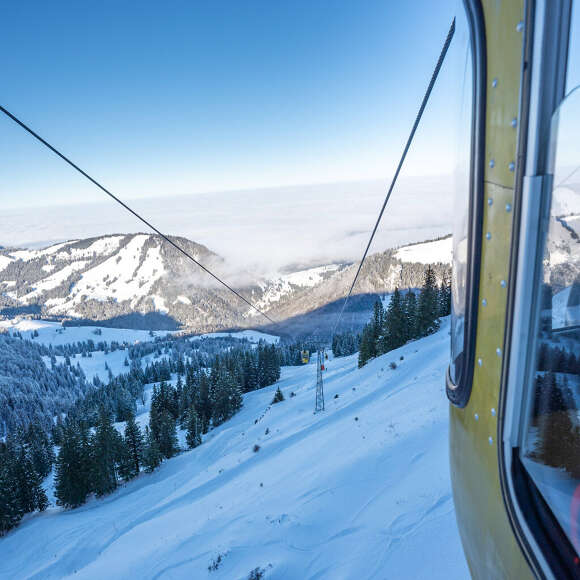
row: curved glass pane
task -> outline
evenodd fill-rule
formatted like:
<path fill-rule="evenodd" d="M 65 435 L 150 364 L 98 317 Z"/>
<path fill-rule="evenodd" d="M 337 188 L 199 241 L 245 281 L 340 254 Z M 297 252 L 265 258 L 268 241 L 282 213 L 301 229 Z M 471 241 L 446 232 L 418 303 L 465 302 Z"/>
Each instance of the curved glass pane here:
<path fill-rule="evenodd" d="M 450 375 L 453 383 L 457 384 L 461 376 L 464 362 L 465 316 L 467 281 L 468 233 L 470 185 L 470 161 L 472 128 L 473 94 L 472 51 L 467 24 L 463 22 L 458 25 L 457 41 L 460 46 L 463 57 L 460 61 L 462 66 L 461 75 L 462 88 L 461 99 L 458 110 L 456 133 L 456 162 L 454 180 L 455 193 L 454 198 L 453 259 L 452 280 L 451 355 Z"/>
<path fill-rule="evenodd" d="M 545 223 L 545 237 L 540 288 L 541 296 L 539 329 L 536 339 L 536 359 L 533 384 L 529 385 L 528 416 L 522 459 L 531 477 L 574 546 L 580 553 L 580 216 L 580 89 L 576 89 L 562 104 L 553 119 L 551 144 L 553 185 L 550 200 L 549 216 Z"/>

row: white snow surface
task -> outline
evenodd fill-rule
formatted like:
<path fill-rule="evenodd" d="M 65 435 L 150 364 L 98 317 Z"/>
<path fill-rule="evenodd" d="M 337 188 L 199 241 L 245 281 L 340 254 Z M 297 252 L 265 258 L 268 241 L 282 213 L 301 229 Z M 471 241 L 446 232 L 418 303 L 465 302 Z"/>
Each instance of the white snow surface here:
<path fill-rule="evenodd" d="M 7 256 L 0 256 L 0 271 L 5 269 L 10 263 L 14 261 L 14 260 Z"/>
<path fill-rule="evenodd" d="M 154 474 L 144 474 L 107 497 L 66 513 L 57 507 L 25 519 L 20 526 L 0 541 L 0 578 L 176 578 L 246 579 L 250 571 L 260 566 L 271 579 L 469 578 L 455 522 L 448 466 L 448 407 L 444 392 L 444 374 L 448 356 L 448 321 L 437 334 L 404 346 L 357 369 L 357 355 L 329 361 L 325 376 L 326 411 L 313 415 L 315 364 L 284 369 L 279 384 L 244 396 L 244 407 L 234 418 L 209 433 L 201 446 L 166 462 Z M 277 385 L 284 391 L 286 401 L 269 406 Z M 209 572 L 209 565 L 221 554 L 219 569 Z M 398 366 L 393 370 L 388 367 L 393 360 Z"/>
<path fill-rule="evenodd" d="M 44 279 L 35 285 L 33 290 L 22 297 L 22 300 L 27 303 L 41 295 L 45 291 L 58 287 L 70 277 L 75 271 L 84 269 L 89 262 L 84 261 L 75 261 L 59 270 L 52 275 Z"/>
<path fill-rule="evenodd" d="M 568 314 L 568 303 L 572 287 L 566 287 L 552 297 L 552 328 L 559 329 L 567 326 L 566 322 Z"/>
<path fill-rule="evenodd" d="M 188 297 L 181 295 L 179 295 L 174 302 L 174 303 L 178 302 L 182 303 L 186 305 L 191 305 L 191 301 Z"/>
<path fill-rule="evenodd" d="M 24 338 L 30 339 L 32 334 L 36 330 L 39 336 L 33 340 L 46 345 L 62 345 L 92 339 L 95 343 L 116 341 L 120 343 L 126 342 L 130 344 L 138 342 L 152 341 L 149 331 L 128 329 L 91 326 L 70 326 L 64 327 L 58 322 L 16 318 L 7 320 L 0 320 L 0 329 L 5 329 L 12 333 L 17 331 L 21 333 Z M 165 336 L 172 333 L 171 331 L 153 331 L 153 336 Z M 99 329 L 101 334 L 95 334 Z"/>
<path fill-rule="evenodd" d="M 16 260 L 20 259 L 26 262 L 38 257 L 43 256 L 50 256 L 54 254 L 64 247 L 78 240 L 69 240 L 61 243 L 54 244 L 45 248 L 38 250 L 31 250 L 27 249 L 21 250 L 17 250 L 9 254 Z"/>
<path fill-rule="evenodd" d="M 326 275 L 335 273 L 341 266 L 338 264 L 331 264 L 320 266 L 285 274 L 271 280 L 266 291 L 256 305 L 260 309 L 265 309 L 270 305 L 277 302 L 292 292 L 293 287 L 313 287 L 324 281 Z M 247 313 L 252 316 L 259 315 L 253 308 Z"/>
<path fill-rule="evenodd" d="M 450 264 L 452 262 L 453 244 L 452 236 L 443 239 L 416 244 L 403 247 L 395 252 L 395 257 L 401 261 L 406 262 L 428 264 L 441 262 Z"/>
<path fill-rule="evenodd" d="M 44 292 L 62 285 L 73 273 L 85 270 L 89 264 L 88 258 L 97 256 L 109 259 L 82 273 L 79 281 L 73 285 L 67 297 L 47 300 L 46 304 L 50 307 L 50 313 L 76 315 L 75 307 L 88 298 L 104 301 L 131 301 L 131 306 L 135 306 L 143 297 L 148 296 L 156 281 L 165 274 L 164 265 L 159 246 L 150 247 L 145 250 L 145 245 L 152 237 L 147 234 L 140 234 L 133 237 L 126 246 L 117 251 L 126 235 L 112 235 L 97 239 L 85 248 L 71 248 L 75 241 L 64 242 L 39 250 L 18 250 L 11 252 L 9 256 L 0 256 L 0 270 L 4 269 L 14 260 L 20 259 L 26 262 L 45 255 L 49 262 L 41 267 L 43 271 L 52 274 L 32 286 L 29 292 L 18 299 L 28 304 L 37 298 Z M 167 308 L 160 297 L 152 297 L 157 311 L 167 312 Z M 70 261 L 72 257 L 73 262 L 63 267 L 63 261 Z M 143 254 L 143 263 L 140 262 Z"/>
<path fill-rule="evenodd" d="M 331 264 L 329 265 L 321 266 L 295 272 L 282 276 L 281 279 L 291 284 L 303 287 L 311 287 L 316 285 L 324 280 L 324 274 L 336 271 L 341 266 L 337 264 Z"/>
<path fill-rule="evenodd" d="M 155 337 L 162 337 L 174 333 L 174 331 L 152 331 L 153 337 L 148 330 L 140 330 L 91 326 L 68 326 L 64 327 L 58 322 L 30 319 L 17 317 L 13 319 L 0 320 L 0 330 L 4 329 L 11 333 L 20 332 L 24 338 L 31 339 L 34 331 L 38 331 L 38 336 L 32 340 L 47 345 L 61 345 L 85 341 L 91 339 L 96 343 L 101 342 L 110 342 L 115 341 L 121 344 L 125 342 L 131 344 L 150 341 Z M 229 337 L 237 339 L 246 339 L 251 342 L 257 343 L 263 341 L 269 344 L 276 344 L 280 337 L 255 330 L 244 330 L 242 331 L 209 333 L 193 336 L 191 340 L 198 340 L 204 338 L 218 338 Z M 98 356 L 99 352 L 95 352 L 92 356 Z"/>
<path fill-rule="evenodd" d="M 101 238 L 92 243 L 91 245 L 84 249 L 72 248 L 69 250 L 70 254 L 74 259 L 85 258 L 89 258 L 94 254 L 99 255 L 110 254 L 117 250 L 121 242 L 126 237 L 123 235 L 115 235 Z M 64 255 L 68 257 L 68 253 Z"/>
<path fill-rule="evenodd" d="M 104 300 L 111 298 L 122 300 L 130 299 L 139 294 L 146 295 L 152 284 L 151 280 L 146 277 L 152 272 L 141 273 L 140 280 L 136 280 L 134 275 L 136 270 L 139 266 L 142 249 L 149 236 L 145 235 L 137 235 L 117 254 L 85 274 L 81 280 L 76 284 L 71 293 L 75 297 L 79 297 L 83 292 L 88 294 L 93 298 Z M 143 282 L 148 290 L 139 292 L 139 282 Z M 111 280 L 110 284 L 106 285 L 105 280 Z"/>
<path fill-rule="evenodd" d="M 228 337 L 238 339 L 246 339 L 250 342 L 256 343 L 263 341 L 269 344 L 274 344 L 279 342 L 279 338 L 280 337 L 258 331 L 252 330 L 242 330 L 244 331 L 228 332 L 216 332 L 199 335 L 192 337 L 192 340 L 198 340 L 202 338 L 221 338 Z"/>
<path fill-rule="evenodd" d="M 161 296 L 157 295 L 152 295 L 151 298 L 153 302 L 154 307 L 156 311 L 164 313 L 168 313 L 169 311 L 165 303 L 165 299 Z"/>
<path fill-rule="evenodd" d="M 127 350 L 115 350 L 117 351 L 106 353 L 99 351 L 92 352 L 90 357 L 83 357 L 79 354 L 75 355 L 69 357 L 73 366 L 79 364 L 89 382 L 97 375 L 103 383 L 107 383 L 109 379 L 109 372 L 105 366 L 105 363 L 114 377 L 127 372 L 130 370 L 124 364 L 127 354 Z M 59 356 L 55 356 L 57 362 L 61 364 L 65 362 L 65 357 Z M 50 357 L 42 357 L 48 368 L 50 365 Z M 146 364 L 147 357 L 143 357 L 141 361 Z M 152 355 L 148 355 L 150 360 Z"/>

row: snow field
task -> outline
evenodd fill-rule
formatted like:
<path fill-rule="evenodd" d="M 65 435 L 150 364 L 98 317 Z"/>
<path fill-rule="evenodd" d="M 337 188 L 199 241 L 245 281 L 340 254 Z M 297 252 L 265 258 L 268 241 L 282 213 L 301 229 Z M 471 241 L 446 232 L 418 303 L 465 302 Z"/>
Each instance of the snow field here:
<path fill-rule="evenodd" d="M 0 320 L 0 329 L 5 329 L 11 333 L 20 332 L 25 339 L 31 339 L 32 333 L 36 330 L 39 336 L 32 340 L 47 345 L 62 345 L 92 340 L 96 343 L 103 342 L 109 343 L 115 341 L 121 344 L 125 342 L 132 344 L 138 342 L 150 342 L 155 336 L 164 337 L 173 333 L 173 331 L 153 331 L 153 337 L 148 330 L 139 330 L 93 326 L 70 326 L 64 327 L 58 322 L 20 318 L 15 318 L 8 320 Z M 262 340 L 270 344 L 277 343 L 280 337 L 258 331 L 252 330 L 244 330 L 235 332 L 217 332 L 193 336 L 191 339 L 229 337 L 249 340 L 256 343 Z M 94 334 L 99 329 L 101 334 Z"/>
<path fill-rule="evenodd" d="M 92 340 L 96 343 L 116 341 L 120 344 L 124 342 L 131 344 L 137 342 L 147 342 L 153 339 L 147 330 L 139 330 L 90 326 L 70 326 L 64 327 L 58 322 L 15 318 L 10 320 L 0 320 L 0 329 L 5 329 L 13 333 L 18 331 L 27 339 L 31 338 L 32 333 L 36 330 L 39 336 L 33 340 L 46 345 L 62 345 Z M 153 336 L 165 336 L 172 331 L 153 331 Z M 101 334 L 95 334 L 95 331 L 100 329 Z"/>
<path fill-rule="evenodd" d="M 139 299 L 149 295 L 154 284 L 165 272 L 159 246 L 152 247 L 147 250 L 147 257 L 140 266 L 141 255 L 144 245 L 151 236 L 146 234 L 136 235 L 136 236 L 116 254 L 84 274 L 79 282 L 75 284 L 71 290 L 69 300 L 70 305 L 80 304 L 83 295 L 99 300 L 113 299 L 118 301 L 131 300 L 132 305 L 136 304 Z M 66 311 L 63 306 L 62 311 Z"/>
<path fill-rule="evenodd" d="M 269 344 L 275 344 L 279 342 L 279 338 L 280 337 L 258 331 L 252 330 L 242 330 L 244 331 L 230 332 L 219 332 L 209 333 L 195 336 L 190 340 L 198 340 L 202 338 L 226 338 L 228 337 L 242 339 L 246 339 L 250 342 L 257 343 L 261 340 Z"/>
<path fill-rule="evenodd" d="M 129 353 L 125 350 L 117 350 L 106 354 L 102 351 L 93 351 L 91 357 L 83 357 L 79 354 L 69 357 L 72 365 L 75 366 L 79 364 L 89 382 L 96 376 L 105 384 L 109 381 L 109 372 L 105 367 L 106 363 L 114 377 L 121 374 L 129 372 L 130 368 L 124 365 L 125 359 Z M 143 369 L 150 362 L 164 358 L 163 356 L 157 358 L 153 353 L 140 358 L 140 361 Z M 59 355 L 55 357 L 59 364 L 65 363 L 65 357 Z M 50 357 L 45 356 L 43 359 L 48 368 L 50 365 Z"/>
<path fill-rule="evenodd" d="M 33 291 L 21 297 L 21 300 L 25 303 L 29 303 L 40 296 L 45 291 L 58 287 L 72 275 L 75 271 L 84 269 L 87 266 L 88 262 L 84 261 L 76 261 L 62 268 L 55 273 L 36 284 Z M 45 269 L 46 265 L 42 268 Z"/>
<path fill-rule="evenodd" d="M 244 579 L 258 566 L 272 579 L 463 578 L 469 577 L 456 528 L 448 468 L 448 406 L 444 392 L 444 373 L 448 357 L 448 324 L 446 320 L 438 333 L 380 357 L 359 370 L 356 355 L 329 361 L 325 379 L 326 412 L 313 415 L 315 364 L 284 369 L 280 383 L 244 396 L 244 407 L 235 417 L 207 435 L 202 446 L 164 463 L 156 473 L 142 475 L 113 494 L 66 513 L 56 508 L 30 518 L 0 541 L 0 578 L 181 578 Z M 286 398 L 285 402 L 269 406 L 278 385 Z M 207 567 L 221 555 L 221 563 L 214 572 Z"/>
<path fill-rule="evenodd" d="M 282 275 L 275 279 L 265 294 L 256 304 L 261 309 L 266 308 L 270 305 L 279 301 L 282 297 L 291 293 L 293 286 L 306 287 L 313 287 L 322 282 L 325 274 L 334 273 L 340 268 L 340 264 L 331 264 L 327 265 L 311 268 L 294 272 L 290 274 Z M 251 309 L 247 314 L 253 316 L 257 314 L 255 310 Z"/>
<path fill-rule="evenodd" d="M 406 246 L 401 248 L 395 252 L 395 257 L 403 262 L 407 262 L 429 264 L 440 262 L 450 264 L 452 260 L 453 246 L 453 241 L 451 236 L 443 239 Z"/>

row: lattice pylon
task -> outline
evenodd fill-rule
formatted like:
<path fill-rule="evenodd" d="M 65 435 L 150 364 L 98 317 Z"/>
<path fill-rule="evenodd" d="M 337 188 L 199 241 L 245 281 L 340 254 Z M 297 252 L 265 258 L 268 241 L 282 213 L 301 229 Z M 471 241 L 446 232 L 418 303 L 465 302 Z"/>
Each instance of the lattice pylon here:
<path fill-rule="evenodd" d="M 320 411 L 324 411 L 325 408 L 324 403 L 323 377 L 322 373 L 324 361 L 324 355 L 323 351 L 319 349 L 317 352 L 317 377 L 316 392 L 315 413 Z"/>

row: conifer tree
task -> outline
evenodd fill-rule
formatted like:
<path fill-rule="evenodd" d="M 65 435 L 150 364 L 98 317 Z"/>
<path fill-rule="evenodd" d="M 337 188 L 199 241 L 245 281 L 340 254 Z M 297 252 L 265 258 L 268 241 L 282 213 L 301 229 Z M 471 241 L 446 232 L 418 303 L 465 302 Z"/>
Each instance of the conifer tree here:
<path fill-rule="evenodd" d="M 243 356 L 242 365 L 242 389 L 245 393 L 257 389 L 256 375 L 256 371 L 253 362 L 253 357 L 250 352 L 245 352 Z"/>
<path fill-rule="evenodd" d="M 225 374 L 221 374 L 217 380 L 214 391 L 213 412 L 212 418 L 214 426 L 218 426 L 228 419 L 231 415 L 231 411 L 229 381 L 229 376 Z"/>
<path fill-rule="evenodd" d="M 229 388 L 230 410 L 230 414 L 228 418 L 230 418 L 236 413 L 240 410 L 243 405 L 243 399 L 241 391 L 234 377 L 230 377 L 228 388 Z"/>
<path fill-rule="evenodd" d="M 210 391 L 210 381 L 205 372 L 202 372 L 200 376 L 199 388 L 196 394 L 195 406 L 200 418 L 202 433 L 207 433 L 210 421 L 213 413 L 212 402 Z"/>
<path fill-rule="evenodd" d="M 395 288 L 384 319 L 383 343 L 381 353 L 387 352 L 403 345 L 406 341 L 406 317 L 402 298 L 398 288 Z"/>
<path fill-rule="evenodd" d="M 98 497 L 108 494 L 115 490 L 117 486 L 117 466 L 118 460 L 122 455 L 121 447 L 124 443 L 112 424 L 109 415 L 103 409 L 101 411 L 94 435 L 91 439 L 91 481 L 92 489 Z"/>
<path fill-rule="evenodd" d="M 149 415 L 149 428 L 154 439 L 158 442 L 160 431 L 160 421 L 161 411 L 158 405 L 155 404 L 154 399 L 152 399 L 152 402 Z"/>
<path fill-rule="evenodd" d="M 449 273 L 445 272 L 443 276 L 441 284 L 439 288 L 439 311 L 438 315 L 441 317 L 451 314 L 451 300 L 452 296 L 451 291 L 451 279 Z"/>
<path fill-rule="evenodd" d="M 159 446 L 150 429 L 146 426 L 145 441 L 145 445 L 143 457 L 143 464 L 145 469 L 149 474 L 156 469 L 160 464 L 162 460 L 162 456 L 160 451 Z"/>
<path fill-rule="evenodd" d="M 363 328 L 361 339 L 358 364 L 359 368 L 365 365 L 368 360 L 376 357 L 380 352 L 382 337 L 384 330 L 384 310 L 381 303 L 378 299 L 374 304 L 373 315 L 370 322 Z"/>
<path fill-rule="evenodd" d="M 56 464 L 55 487 L 55 493 L 58 504 L 67 507 L 76 507 L 84 503 L 90 491 L 89 477 L 90 467 L 88 437 L 85 428 L 71 421 L 67 421 L 63 428 L 62 435 L 62 443 Z"/>
<path fill-rule="evenodd" d="M 353 354 L 357 351 L 360 338 L 351 332 L 346 332 L 334 335 L 332 342 L 332 351 L 335 357 L 347 356 Z"/>
<path fill-rule="evenodd" d="M 160 415 L 159 420 L 159 432 L 157 442 L 162 456 L 166 458 L 171 458 L 178 452 L 178 442 L 176 430 L 176 422 L 171 413 L 167 410 L 163 410 Z"/>
<path fill-rule="evenodd" d="M 384 322 L 385 312 L 381 301 L 377 300 L 374 305 L 373 314 L 373 318 L 371 324 L 372 333 L 373 341 L 373 350 L 371 358 L 375 357 L 379 354 L 378 349 L 379 340 L 383 333 L 384 327 Z"/>
<path fill-rule="evenodd" d="M 132 479 L 137 475 L 135 472 L 135 467 L 132 462 L 128 447 L 126 443 L 119 448 L 116 460 L 117 468 L 117 473 L 120 478 L 127 482 Z"/>
<path fill-rule="evenodd" d="M 363 329 L 361 336 L 360 349 L 359 347 L 358 367 L 360 368 L 364 366 L 369 359 L 373 358 L 376 348 L 374 342 L 374 335 L 371 323 L 368 323 Z"/>
<path fill-rule="evenodd" d="M 143 461 L 143 450 L 144 444 L 143 435 L 140 430 L 139 426 L 136 422 L 134 414 L 130 414 L 127 420 L 124 434 L 125 444 L 128 454 L 130 468 L 127 472 L 130 478 L 138 475 Z"/>
<path fill-rule="evenodd" d="M 192 449 L 200 445 L 202 441 L 201 438 L 201 433 L 200 426 L 197 414 L 194 406 L 192 405 L 189 410 L 187 416 L 187 426 L 186 441 L 189 448 Z"/>
<path fill-rule="evenodd" d="M 60 446 L 62 443 L 62 438 L 63 424 L 61 414 L 59 413 L 56 419 L 56 423 L 53 427 L 51 432 L 51 436 L 53 445 Z"/>
<path fill-rule="evenodd" d="M 439 311 L 438 304 L 438 291 L 436 283 L 435 274 L 430 265 L 425 271 L 424 282 L 419 296 L 418 305 L 418 318 L 417 323 L 419 336 L 426 336 L 434 332 L 439 328 L 438 315 Z"/>
<path fill-rule="evenodd" d="M 576 478 L 580 474 L 580 467 L 578 467 L 578 460 L 580 449 L 580 429 L 572 423 L 570 411 L 564 410 L 560 410 L 544 415 L 540 422 L 540 435 L 537 445 L 537 455 L 547 465 L 559 468 L 563 468 Z"/>
<path fill-rule="evenodd" d="M 175 389 L 175 397 L 177 405 L 177 418 L 182 418 L 186 409 L 182 407 L 184 400 L 184 385 L 181 374 L 178 374 Z"/>
<path fill-rule="evenodd" d="M 29 451 L 29 455 L 35 470 L 42 479 L 50 473 L 54 459 L 54 452 L 49 438 L 43 429 L 36 423 L 31 423 L 26 433 L 25 440 Z"/>
<path fill-rule="evenodd" d="M 20 513 L 24 514 L 38 510 L 43 512 L 48 505 L 47 497 L 42 485 L 42 480 L 39 474 L 35 471 L 33 463 L 25 446 L 20 445 L 14 466 L 14 482 L 16 486 L 17 494 L 17 505 Z"/>
<path fill-rule="evenodd" d="M 280 388 L 281 387 L 278 387 L 275 393 L 274 397 L 272 401 L 272 404 L 275 404 L 281 402 L 285 400 L 284 396 Z"/>
<path fill-rule="evenodd" d="M 17 494 L 17 486 L 14 475 L 14 468 L 15 458 L 13 454 L 6 444 L 0 442 L 0 536 L 4 535 L 5 533 L 18 524 L 23 515 L 20 509 Z"/>
<path fill-rule="evenodd" d="M 405 294 L 403 306 L 405 317 L 405 327 L 406 331 L 405 336 L 405 341 L 413 339 L 417 337 L 417 306 L 416 295 L 411 289 Z"/>

